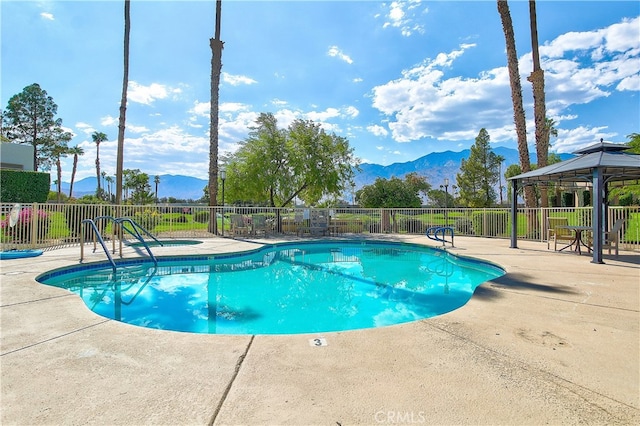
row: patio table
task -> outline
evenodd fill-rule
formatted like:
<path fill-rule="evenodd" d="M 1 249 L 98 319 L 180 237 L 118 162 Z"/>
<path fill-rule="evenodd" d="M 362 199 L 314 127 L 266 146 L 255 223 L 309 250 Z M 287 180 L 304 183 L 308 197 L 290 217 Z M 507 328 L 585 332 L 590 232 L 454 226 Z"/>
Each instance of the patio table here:
<path fill-rule="evenodd" d="M 591 226 L 580 226 L 564 225 L 562 226 L 557 226 L 557 228 L 564 229 L 568 229 L 573 231 L 574 235 L 574 239 L 566 246 L 560 249 L 559 251 L 562 251 L 570 247 L 575 246 L 574 249 L 580 255 L 582 252 L 581 248 L 583 247 L 587 248 L 588 252 L 591 253 L 591 247 L 585 242 L 583 238 L 583 234 L 587 231 L 593 230 Z"/>

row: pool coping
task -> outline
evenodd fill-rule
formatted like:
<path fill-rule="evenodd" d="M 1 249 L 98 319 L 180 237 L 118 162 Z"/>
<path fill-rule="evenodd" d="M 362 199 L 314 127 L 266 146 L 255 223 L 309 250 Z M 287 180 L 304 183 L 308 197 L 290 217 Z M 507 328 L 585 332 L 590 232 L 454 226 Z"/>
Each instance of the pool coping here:
<path fill-rule="evenodd" d="M 630 424 L 640 422 L 639 358 L 639 300 L 640 255 L 623 251 L 618 259 L 605 255 L 605 265 L 593 264 L 588 256 L 548 251 L 544 243 L 522 241 L 514 250 L 506 240 L 458 237 L 453 253 L 487 260 L 505 268 L 507 275 L 481 285 L 467 305 L 443 316 L 385 328 L 319 334 L 238 336 L 189 334 L 139 328 L 95 316 L 74 294 L 33 281 L 39 273 L 78 262 L 78 248 L 49 251 L 36 258 L 0 262 L 1 294 L 2 424 L 329 424 L 529 424 L 552 423 Z M 214 238 L 198 245 L 154 249 L 154 253 L 220 253 L 255 248 L 256 242 Z M 423 236 L 386 236 L 390 240 L 441 247 Z M 88 256 L 90 261 L 102 260 L 99 252 Z M 258 239 L 257 245 L 282 240 Z M 138 256 L 134 249 L 126 255 Z"/>

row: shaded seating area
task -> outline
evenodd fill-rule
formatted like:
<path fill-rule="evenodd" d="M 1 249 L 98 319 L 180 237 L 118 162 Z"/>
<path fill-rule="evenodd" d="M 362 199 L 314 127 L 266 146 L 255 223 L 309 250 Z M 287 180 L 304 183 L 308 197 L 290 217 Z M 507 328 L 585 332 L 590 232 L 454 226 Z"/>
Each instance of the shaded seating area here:
<path fill-rule="evenodd" d="M 590 236 L 586 236 L 585 227 L 571 227 L 576 234 L 580 231 L 588 240 L 585 244 L 593 253 L 592 263 L 603 263 L 603 249 L 610 247 L 617 249 L 617 243 L 613 241 L 613 235 L 610 243 L 606 239 L 608 226 L 608 198 L 610 186 L 614 182 L 619 186 L 630 184 L 638 184 L 640 180 L 640 155 L 626 152 L 631 148 L 625 144 L 613 143 L 605 143 L 601 138 L 600 142 L 574 152 L 574 158 L 514 176 L 508 179 L 512 184 L 511 207 L 511 248 L 517 248 L 518 230 L 518 196 L 519 188 L 530 185 L 537 185 L 541 186 L 553 183 L 563 185 L 567 183 L 580 183 L 590 185 L 593 196 L 591 201 L 592 205 L 590 231 Z M 619 232 L 616 234 L 619 242 Z"/>
<path fill-rule="evenodd" d="M 554 251 L 558 251 L 558 242 L 565 242 L 568 244 L 574 241 L 574 234 L 571 230 L 567 228 L 569 224 L 568 222 L 568 218 L 564 217 L 549 217 L 547 220 L 547 247 L 549 250 L 551 241 L 553 241 L 554 245 Z"/>

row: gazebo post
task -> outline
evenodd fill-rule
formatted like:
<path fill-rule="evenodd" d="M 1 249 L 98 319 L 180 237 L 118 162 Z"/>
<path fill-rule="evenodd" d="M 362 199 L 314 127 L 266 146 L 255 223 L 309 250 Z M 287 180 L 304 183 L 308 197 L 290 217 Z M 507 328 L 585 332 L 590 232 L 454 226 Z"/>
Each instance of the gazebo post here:
<path fill-rule="evenodd" d="M 603 221 L 604 211 L 604 202 L 603 198 L 604 188 L 604 182 L 602 174 L 602 169 L 599 167 L 593 169 L 593 190 L 594 194 L 593 205 L 592 231 L 593 235 L 593 256 L 592 263 L 604 263 L 602 259 L 602 246 L 604 219 Z"/>
<path fill-rule="evenodd" d="M 517 231 L 518 227 L 517 220 L 518 215 L 517 214 L 517 198 L 518 182 L 515 178 L 512 182 L 511 211 L 511 243 L 510 248 L 517 248 Z"/>

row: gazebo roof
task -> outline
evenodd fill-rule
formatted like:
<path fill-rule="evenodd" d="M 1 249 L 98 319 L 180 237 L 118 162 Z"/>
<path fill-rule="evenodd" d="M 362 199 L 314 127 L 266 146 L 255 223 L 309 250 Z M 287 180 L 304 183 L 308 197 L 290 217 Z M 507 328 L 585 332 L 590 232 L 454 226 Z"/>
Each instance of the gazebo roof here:
<path fill-rule="evenodd" d="M 594 169 L 600 169 L 605 182 L 620 181 L 633 181 L 640 180 L 640 155 L 621 152 L 628 149 L 627 145 L 600 142 L 575 152 L 578 156 L 574 158 L 512 177 L 508 180 L 518 180 L 524 185 L 543 182 L 591 182 Z"/>

